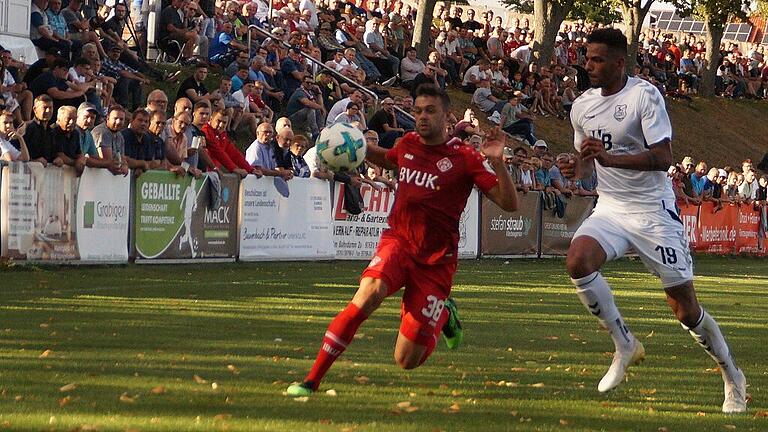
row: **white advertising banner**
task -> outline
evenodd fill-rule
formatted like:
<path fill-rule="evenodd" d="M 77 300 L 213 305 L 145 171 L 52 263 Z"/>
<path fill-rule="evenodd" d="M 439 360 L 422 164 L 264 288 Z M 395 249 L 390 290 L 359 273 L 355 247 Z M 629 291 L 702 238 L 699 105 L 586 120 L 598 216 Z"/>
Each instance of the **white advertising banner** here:
<path fill-rule="evenodd" d="M 343 260 L 367 260 L 371 258 L 378 244 L 382 231 L 388 228 L 387 219 L 395 198 L 395 191 L 388 188 L 378 190 L 367 184 L 361 185 L 361 193 L 364 203 L 363 212 L 357 215 L 346 213 L 344 205 L 344 184 L 336 183 L 334 190 L 334 232 L 333 239 L 336 252 L 336 259 Z M 475 259 L 478 255 L 479 231 L 479 192 L 475 189 L 471 194 L 460 220 L 459 229 L 460 234 L 459 247 L 459 258 L 468 258 Z"/>
<path fill-rule="evenodd" d="M 128 262 L 128 237 L 130 210 L 130 176 L 114 175 L 105 169 L 86 168 L 80 179 L 77 196 L 77 245 L 81 261 L 88 262 Z"/>
<path fill-rule="evenodd" d="M 331 201 L 329 183 L 316 179 L 294 178 L 287 182 L 290 195 L 284 196 L 276 189 L 274 177 L 263 177 L 247 176 L 240 184 L 240 224 L 239 257 L 241 261 L 282 260 L 305 260 L 334 259 L 334 254 L 332 234 L 333 224 L 331 217 Z"/>
<path fill-rule="evenodd" d="M 51 261 L 76 261 L 78 257 L 75 234 L 75 200 L 77 181 L 74 170 L 69 167 L 60 168 L 52 167 L 45 168 L 39 163 L 13 162 L 3 169 L 2 200 L 2 256 L 18 260 Z"/>

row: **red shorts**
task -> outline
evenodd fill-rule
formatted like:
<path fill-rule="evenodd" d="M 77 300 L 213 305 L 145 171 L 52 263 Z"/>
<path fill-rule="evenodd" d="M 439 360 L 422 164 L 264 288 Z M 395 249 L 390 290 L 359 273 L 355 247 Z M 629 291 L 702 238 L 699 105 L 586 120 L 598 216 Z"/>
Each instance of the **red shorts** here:
<path fill-rule="evenodd" d="M 395 237 L 383 236 L 369 265 L 363 272 L 361 277 L 370 277 L 383 280 L 389 288 L 387 297 L 405 287 L 401 305 L 401 323 L 400 332 L 408 339 L 419 345 L 427 346 L 436 341 L 449 313 L 444 311 L 444 303 L 451 290 L 453 277 L 457 267 L 456 263 L 429 265 L 416 262 Z"/>

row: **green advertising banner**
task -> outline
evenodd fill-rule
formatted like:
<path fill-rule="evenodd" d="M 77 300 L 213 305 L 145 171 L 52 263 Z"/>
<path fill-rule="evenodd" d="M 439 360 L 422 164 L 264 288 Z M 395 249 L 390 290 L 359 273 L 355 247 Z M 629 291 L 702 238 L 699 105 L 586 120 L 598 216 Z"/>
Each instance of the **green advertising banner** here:
<path fill-rule="evenodd" d="M 188 175 L 181 177 L 166 171 L 149 171 L 137 178 L 135 192 L 135 244 L 138 258 L 147 259 L 172 259 L 231 258 L 235 257 L 237 238 L 238 179 L 234 176 L 220 176 L 220 188 L 214 188 L 208 174 L 198 179 Z M 219 190 L 220 205 L 216 208 L 211 208 L 211 193 L 215 193 Z"/>

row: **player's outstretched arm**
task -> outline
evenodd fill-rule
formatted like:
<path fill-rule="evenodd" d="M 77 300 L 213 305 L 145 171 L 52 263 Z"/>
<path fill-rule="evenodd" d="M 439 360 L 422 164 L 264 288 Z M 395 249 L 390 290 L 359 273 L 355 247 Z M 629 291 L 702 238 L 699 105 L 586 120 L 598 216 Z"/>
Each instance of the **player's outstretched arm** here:
<path fill-rule="evenodd" d="M 628 169 L 640 171 L 667 171 L 673 161 L 671 149 L 671 143 L 669 139 L 665 139 L 650 146 L 648 151 L 635 154 L 631 154 L 613 155 L 606 152 L 602 141 L 592 138 L 588 138 L 583 141 L 581 148 L 581 156 L 582 160 L 594 159 L 605 167 Z"/>
<path fill-rule="evenodd" d="M 509 172 L 503 159 L 504 139 L 504 135 L 499 128 L 494 128 L 488 135 L 481 147 L 481 152 L 485 155 L 490 166 L 493 170 L 498 178 L 499 184 L 485 193 L 487 197 L 504 210 L 510 212 L 516 211 L 518 207 L 518 200 L 516 188 Z"/>
<path fill-rule="evenodd" d="M 366 160 L 384 169 L 391 170 L 397 170 L 397 165 L 393 163 L 386 158 L 387 149 L 374 145 L 368 144 L 366 150 Z"/>

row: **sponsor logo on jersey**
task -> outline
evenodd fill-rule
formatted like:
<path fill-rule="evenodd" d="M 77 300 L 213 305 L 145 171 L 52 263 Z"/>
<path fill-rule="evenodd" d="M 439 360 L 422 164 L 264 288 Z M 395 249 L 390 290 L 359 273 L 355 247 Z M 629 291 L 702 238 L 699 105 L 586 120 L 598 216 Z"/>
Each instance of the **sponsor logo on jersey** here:
<path fill-rule="evenodd" d="M 622 105 L 617 105 L 615 108 L 614 117 L 617 121 L 621 122 L 622 121 L 626 118 L 627 114 L 627 105 L 625 104 L 620 104 Z"/>
<path fill-rule="evenodd" d="M 407 152 L 404 156 L 405 159 L 409 160 L 413 160 L 414 158 L 414 156 L 412 154 L 408 153 Z"/>
<path fill-rule="evenodd" d="M 437 190 L 435 182 L 439 177 L 436 175 L 405 167 L 401 167 L 399 173 L 399 181 L 408 184 L 413 184 L 416 186 L 422 187 L 433 190 Z"/>
<path fill-rule="evenodd" d="M 438 161 L 436 165 L 438 169 L 442 172 L 446 172 L 452 168 L 453 166 L 451 161 L 447 157 Z"/>
<path fill-rule="evenodd" d="M 369 268 L 372 267 L 373 267 L 380 263 L 383 260 L 378 256 L 374 256 L 371 260 L 368 266 Z"/>

